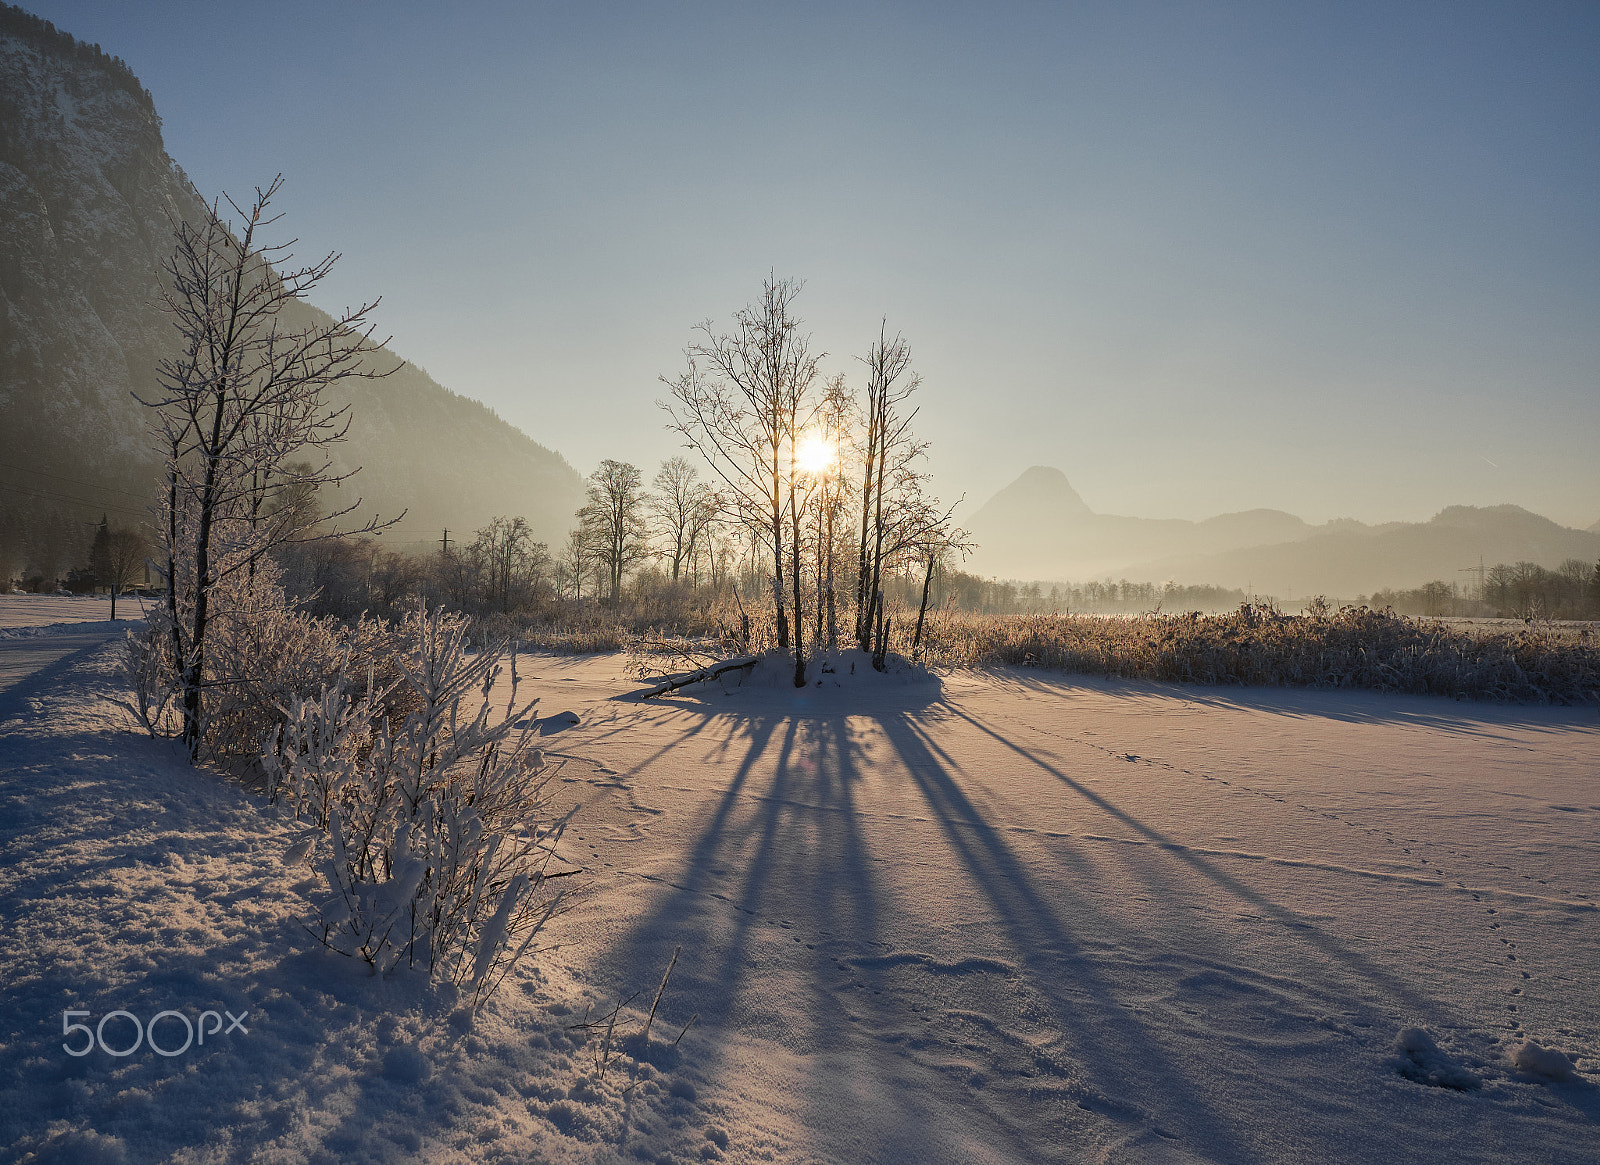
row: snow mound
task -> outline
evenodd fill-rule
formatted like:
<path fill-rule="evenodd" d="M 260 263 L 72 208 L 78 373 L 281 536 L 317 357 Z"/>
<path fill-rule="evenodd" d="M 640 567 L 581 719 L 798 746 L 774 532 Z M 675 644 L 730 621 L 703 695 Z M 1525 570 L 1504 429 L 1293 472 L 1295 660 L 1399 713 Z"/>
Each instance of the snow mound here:
<path fill-rule="evenodd" d="M 886 696 L 899 705 L 909 699 L 920 705 L 938 700 L 944 692 L 940 678 L 924 665 L 890 653 L 883 671 L 875 670 L 871 653 L 854 649 L 810 652 L 806 661 L 804 685 L 795 687 L 795 659 L 789 651 L 776 649 L 756 655 L 738 657 L 694 671 L 655 677 L 649 687 L 630 693 L 632 699 L 667 699 L 719 708 L 730 698 L 740 705 L 739 711 L 805 715 L 855 710 Z"/>
<path fill-rule="evenodd" d="M 99 631 L 109 634 L 119 631 L 131 630 L 140 619 L 120 618 L 116 621 L 106 620 L 69 622 L 16 626 L 0 626 L 0 639 L 38 638 L 68 633 L 80 634 Z"/>
<path fill-rule="evenodd" d="M 938 677 L 925 666 L 892 653 L 887 656 L 885 671 L 879 672 L 872 667 L 872 654 L 856 648 L 809 653 L 806 666 L 806 687 L 810 689 L 865 689 L 878 690 L 885 687 L 939 683 Z M 783 650 L 772 650 L 758 656 L 756 665 L 741 683 L 737 676 L 729 676 L 726 685 L 729 689 L 793 689 L 795 668 L 792 654 Z"/>
<path fill-rule="evenodd" d="M 1399 1033 L 1396 1043 L 1396 1056 L 1392 1062 L 1396 1070 L 1402 1077 L 1425 1085 L 1463 1091 L 1478 1089 L 1482 1086 L 1482 1079 L 1459 1064 L 1440 1048 L 1428 1031 L 1414 1027 L 1404 1029 Z"/>
<path fill-rule="evenodd" d="M 1561 1082 L 1573 1079 L 1576 1069 L 1569 1056 L 1558 1050 L 1544 1047 L 1531 1040 L 1519 1046 L 1513 1054 L 1513 1064 L 1520 1071 L 1552 1081 Z"/>

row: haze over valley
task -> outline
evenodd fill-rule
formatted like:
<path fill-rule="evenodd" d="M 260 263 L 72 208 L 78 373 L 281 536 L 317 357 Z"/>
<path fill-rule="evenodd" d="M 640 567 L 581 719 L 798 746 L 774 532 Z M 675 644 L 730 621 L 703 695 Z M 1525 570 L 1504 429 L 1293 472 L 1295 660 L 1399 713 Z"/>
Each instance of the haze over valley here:
<path fill-rule="evenodd" d="M 1225 514 L 1276 508 L 1318 527 L 1334 520 L 1425 523 L 1450 506 L 1516 506 L 1577 531 L 1600 521 L 1593 222 L 1592 87 L 1568 51 L 1585 37 L 1549 20 L 1431 10 L 1250 16 L 1109 9 L 1070 17 L 1018 9 L 995 31 L 975 13 L 909 21 L 875 8 L 722 20 L 712 8 L 679 19 L 641 9 L 614 24 L 533 10 L 499 14 L 500 36 L 422 5 L 374 25 L 352 11 L 284 7 L 273 34 L 296 79 L 273 79 L 270 100 L 237 86 L 204 46 L 250 39 L 246 16 L 226 6 L 180 5 L 178 21 L 146 21 L 114 4 L 39 5 L 38 13 L 126 58 L 163 121 L 125 125 L 116 153 L 157 184 L 161 141 L 207 200 L 285 175 L 286 224 L 305 255 L 344 255 L 316 305 L 328 310 L 381 295 L 379 334 L 451 392 L 479 401 L 584 475 L 606 457 L 650 468 L 681 450 L 652 407 L 695 321 L 736 311 L 767 272 L 808 281 L 796 308 L 831 370 L 853 377 L 882 317 L 914 347 L 935 491 L 970 517 L 1034 464 L 1060 468 L 1100 513 L 1200 522 Z M 990 553 L 980 542 L 974 571 L 1030 578 L 1144 567 L 1195 583 L 1207 565 L 1182 548 L 1089 549 L 1071 558 Z M 444 491 L 377 482 L 383 458 L 350 456 L 370 475 L 357 492 L 413 508 L 406 542 L 485 520 L 483 498 L 451 513 Z M 151 238 L 138 256 L 114 251 L 94 296 L 125 301 L 108 318 L 145 311 L 159 249 Z M 745 96 L 769 68 L 787 95 L 780 119 L 797 137 L 768 134 Z M 1295 568 L 1279 583 L 1351 594 L 1430 577 L 1304 578 Z M 153 342 L 112 321 L 112 336 L 146 367 Z M 552 469 L 547 485 L 569 517 L 577 479 Z M 22 109 L 6 148 L 22 151 L 41 125 Z M 157 226 L 159 207 L 130 186 L 129 213 Z"/>

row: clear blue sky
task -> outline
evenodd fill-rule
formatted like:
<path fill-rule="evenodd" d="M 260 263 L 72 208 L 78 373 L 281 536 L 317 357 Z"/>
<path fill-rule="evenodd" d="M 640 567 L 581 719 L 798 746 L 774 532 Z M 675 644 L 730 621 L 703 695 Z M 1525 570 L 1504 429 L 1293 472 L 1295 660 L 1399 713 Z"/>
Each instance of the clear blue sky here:
<path fill-rule="evenodd" d="M 1600 6 L 1593 3 L 754 4 L 272 3 L 24 0 L 25 6 L 128 61 L 156 97 L 170 151 L 208 197 L 287 175 L 282 205 L 305 250 L 345 254 L 324 306 L 382 293 L 381 330 L 450 389 L 478 398 L 586 471 L 607 455 L 652 468 L 674 449 L 654 405 L 697 320 L 726 317 L 755 296 L 768 270 L 808 281 L 799 305 L 832 369 L 852 371 L 883 316 L 913 344 L 938 492 L 981 502 L 1032 463 L 1058 466 L 1098 511 L 1195 518 L 1262 505 L 1309 518 L 1424 519 L 1446 504 L 1515 502 L 1574 526 L 1600 519 Z"/>

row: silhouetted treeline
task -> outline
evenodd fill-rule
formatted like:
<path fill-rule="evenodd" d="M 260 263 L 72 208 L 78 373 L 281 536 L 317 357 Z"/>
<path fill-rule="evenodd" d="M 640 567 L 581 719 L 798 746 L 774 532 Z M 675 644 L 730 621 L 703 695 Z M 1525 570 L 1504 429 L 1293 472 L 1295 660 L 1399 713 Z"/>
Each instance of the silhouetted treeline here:
<path fill-rule="evenodd" d="M 1141 613 L 1156 611 L 1218 611 L 1235 609 L 1248 598 L 1244 591 L 1207 585 L 1191 586 L 1132 582 L 1126 579 L 1065 583 L 1025 582 L 1014 580 L 985 579 L 959 570 L 936 571 L 933 586 L 934 608 L 986 614 Z M 904 601 L 908 585 L 920 587 L 921 578 L 903 577 L 892 580 L 897 593 Z"/>
<path fill-rule="evenodd" d="M 1530 562 L 1498 564 L 1484 572 L 1481 586 L 1476 578 L 1465 584 L 1434 580 L 1411 590 L 1383 590 L 1357 600 L 1375 609 L 1390 607 L 1402 614 L 1430 616 L 1466 616 L 1535 619 L 1600 619 L 1600 562 L 1593 565 L 1570 558 L 1553 571 Z"/>

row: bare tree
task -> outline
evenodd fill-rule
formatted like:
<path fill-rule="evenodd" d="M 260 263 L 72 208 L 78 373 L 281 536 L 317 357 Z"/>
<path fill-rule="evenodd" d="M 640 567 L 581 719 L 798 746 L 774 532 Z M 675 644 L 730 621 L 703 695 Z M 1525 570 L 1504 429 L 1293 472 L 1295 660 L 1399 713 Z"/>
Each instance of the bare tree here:
<path fill-rule="evenodd" d="M 593 574 L 597 559 L 596 552 L 591 547 L 585 529 L 581 525 L 569 532 L 567 542 L 557 562 L 558 578 L 563 583 L 570 581 L 573 588 L 573 599 L 582 600 L 583 580 Z"/>
<path fill-rule="evenodd" d="M 485 590 L 486 606 L 497 607 L 502 614 L 526 603 L 537 586 L 549 559 L 547 547 L 533 540 L 531 528 L 524 517 L 494 517 L 488 526 L 477 530 L 468 551 L 469 558 L 478 568 Z"/>
<path fill-rule="evenodd" d="M 144 574 L 151 551 L 150 542 L 142 531 L 128 527 L 110 527 L 106 529 L 102 550 L 97 539 L 97 560 L 94 567 L 97 582 L 109 588 L 111 599 L 111 620 L 116 620 L 116 601 L 119 594 L 133 586 Z"/>
<path fill-rule="evenodd" d="M 153 409 L 155 431 L 168 460 L 162 525 L 172 654 L 181 696 L 182 739 L 197 759 L 205 731 L 202 692 L 207 680 L 207 634 L 222 587 L 243 575 L 248 582 L 260 560 L 278 546 L 312 537 L 341 536 L 332 525 L 314 534 L 303 506 L 269 506 L 269 490 L 308 491 L 352 476 L 335 472 L 326 452 L 348 429 L 348 409 L 332 407 L 324 391 L 343 380 L 387 376 L 368 359 L 377 348 L 367 318 L 375 303 L 299 326 L 290 323 L 285 310 L 304 298 L 329 274 L 337 254 L 302 268 L 274 270 L 291 261 L 290 244 L 263 247 L 256 236 L 278 220 L 266 210 L 283 183 L 280 175 L 246 207 L 227 201 L 241 221 L 237 235 L 214 203 L 199 224 L 177 223 L 176 251 L 165 267 L 171 281 L 164 303 L 182 337 L 182 354 L 159 365 L 157 391 L 140 402 Z M 358 508 L 358 501 L 326 518 L 333 522 Z M 381 529 L 374 519 L 350 533 Z"/>
<path fill-rule="evenodd" d="M 880 327 L 880 336 L 864 359 L 869 371 L 863 455 L 862 515 L 857 576 L 856 633 L 859 649 L 872 651 L 874 638 L 881 639 L 882 607 L 882 575 L 888 529 L 885 519 L 886 500 L 893 507 L 891 484 L 906 481 L 905 471 L 927 448 L 909 438 L 910 425 L 918 410 L 904 411 L 905 402 L 920 386 L 920 376 L 909 372 L 911 357 L 909 345 L 898 333 L 892 340 L 886 336 L 886 323 Z"/>
<path fill-rule="evenodd" d="M 799 550 L 792 539 L 800 524 L 795 491 L 811 487 L 794 463 L 795 446 L 815 407 L 812 392 L 820 361 L 790 310 L 803 284 L 768 277 L 759 302 L 737 312 L 732 333 L 717 333 L 709 319 L 696 327 L 702 339 L 686 348 L 687 370 L 675 379 L 662 378 L 671 390 L 672 402 L 660 402 L 671 418 L 669 428 L 684 437 L 686 446 L 699 452 L 728 489 L 728 505 L 744 521 L 765 531 L 773 567 L 771 585 L 780 648 L 791 646 L 791 630 L 785 596 L 786 575 L 790 583 L 796 619 L 793 632 L 797 687 L 805 682 Z"/>
<path fill-rule="evenodd" d="M 674 585 L 680 581 L 682 567 L 693 559 L 697 543 L 720 509 L 720 501 L 710 486 L 698 480 L 698 471 L 685 457 L 674 456 L 663 463 L 653 482 L 655 493 L 649 496 L 647 506 L 666 545 L 666 556 L 671 560 L 671 578 Z"/>
<path fill-rule="evenodd" d="M 612 602 L 620 601 L 622 578 L 631 567 L 649 556 L 648 527 L 644 516 L 645 498 L 640 470 L 630 464 L 607 459 L 590 475 L 586 503 L 577 513 L 587 546 L 607 568 Z"/>
<path fill-rule="evenodd" d="M 836 577 L 839 555 L 839 543 L 847 524 L 845 508 L 853 493 L 853 484 L 845 468 L 844 448 L 854 416 L 854 404 L 843 375 L 839 374 L 829 379 L 816 413 L 812 437 L 818 464 L 813 467 L 818 484 L 811 503 L 813 560 L 815 568 L 813 641 L 834 648 L 838 646 Z"/>

